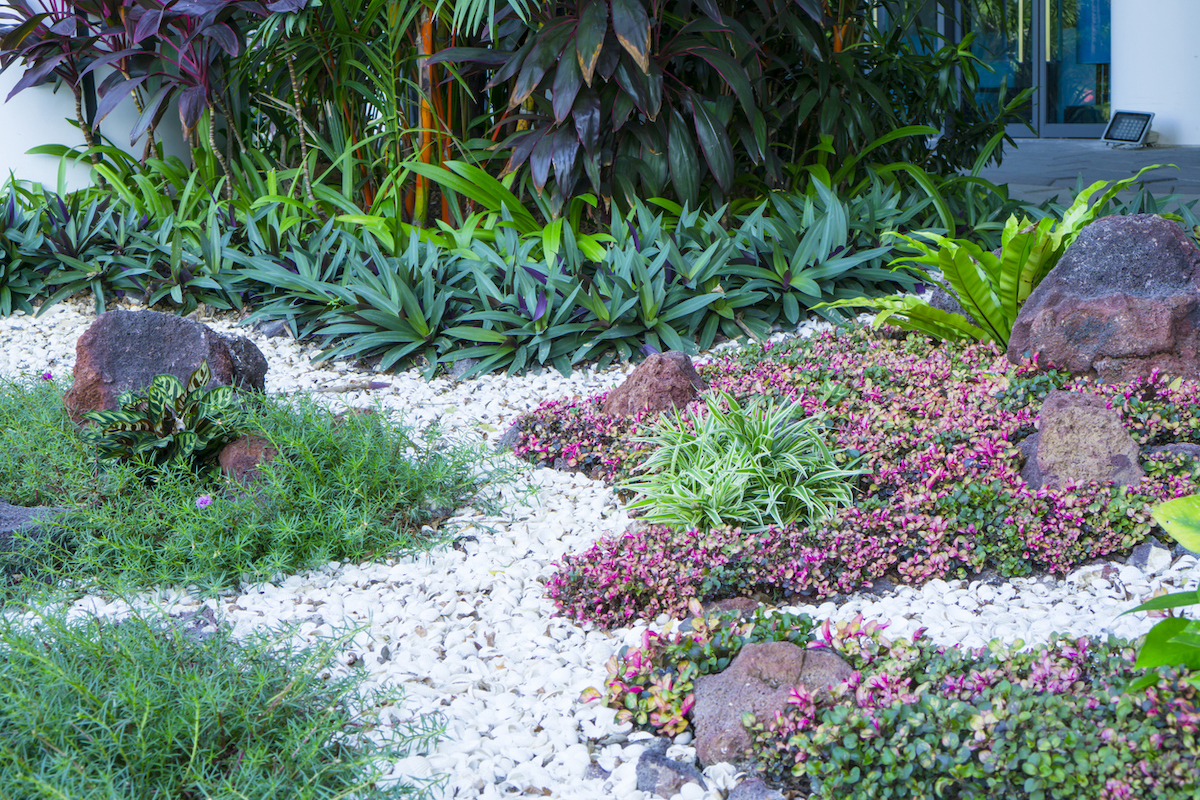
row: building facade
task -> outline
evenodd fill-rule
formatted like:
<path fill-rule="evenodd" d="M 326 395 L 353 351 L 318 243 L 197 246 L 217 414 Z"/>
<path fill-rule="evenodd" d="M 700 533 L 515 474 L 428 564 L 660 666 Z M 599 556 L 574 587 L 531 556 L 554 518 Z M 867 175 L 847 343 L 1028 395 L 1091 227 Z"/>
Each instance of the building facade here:
<path fill-rule="evenodd" d="M 972 52 L 995 71 L 982 74 L 981 99 L 998 100 L 1028 87 L 1035 90 L 1024 124 L 1011 129 L 1012 136 L 1054 138 L 1095 138 L 1102 135 L 1113 110 L 1154 112 L 1153 129 L 1160 144 L 1200 145 L 1200 104 L 1193 98 L 1200 89 L 1200 0 L 927 0 L 921 14 L 921 23 L 958 42 L 973 33 Z"/>

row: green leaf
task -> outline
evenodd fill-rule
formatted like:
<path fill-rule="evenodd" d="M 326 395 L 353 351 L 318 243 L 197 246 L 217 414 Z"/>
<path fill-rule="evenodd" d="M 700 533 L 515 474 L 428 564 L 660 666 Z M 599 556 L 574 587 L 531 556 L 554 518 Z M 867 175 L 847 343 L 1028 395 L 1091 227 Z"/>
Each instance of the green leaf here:
<path fill-rule="evenodd" d="M 606 0 L 591 0 L 586 3 L 581 11 L 576 31 L 575 45 L 577 58 L 584 81 L 590 88 L 597 67 L 608 27 L 608 6 Z"/>
<path fill-rule="evenodd" d="M 1200 552 L 1200 493 L 1163 502 L 1152 510 L 1152 515 L 1156 522 L 1173 538 L 1187 549 L 1194 552 Z"/>
<path fill-rule="evenodd" d="M 683 118 L 677 110 L 672 108 L 668 120 L 668 161 L 672 183 L 679 197 L 690 207 L 696 208 L 700 183 L 699 166 L 695 139 L 690 133 Z"/>
<path fill-rule="evenodd" d="M 691 103 L 698 138 L 706 161 L 717 182 L 723 190 L 728 191 L 733 185 L 734 161 L 732 147 L 725 129 L 713 115 L 706 109 L 703 101 L 693 94 Z"/>
<path fill-rule="evenodd" d="M 1200 604 L 1200 592 L 1193 590 L 1173 593 L 1153 598 L 1148 601 L 1126 611 L 1122 615 L 1138 612 L 1174 608 Z"/>
<path fill-rule="evenodd" d="M 1162 666 L 1174 666 L 1181 665 L 1191 670 L 1200 669 L 1200 648 L 1172 641 L 1173 638 L 1195 623 L 1184 618 L 1175 617 L 1162 620 L 1148 633 L 1136 660 L 1135 668 L 1152 668 Z"/>
<path fill-rule="evenodd" d="M 518 107 L 537 89 L 548 70 L 557 63 L 574 25 L 573 20 L 563 20 L 537 32 L 534 46 L 525 57 L 522 67 L 515 80 L 509 102 L 510 107 Z"/>

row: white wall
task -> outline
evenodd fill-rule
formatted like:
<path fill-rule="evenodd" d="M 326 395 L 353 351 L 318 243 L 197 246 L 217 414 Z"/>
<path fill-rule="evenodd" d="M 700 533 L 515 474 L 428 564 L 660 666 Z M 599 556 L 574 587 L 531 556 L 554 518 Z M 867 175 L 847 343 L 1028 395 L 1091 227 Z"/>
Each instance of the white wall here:
<path fill-rule="evenodd" d="M 1160 134 L 1160 144 L 1200 145 L 1200 21 L 1200 0 L 1112 0 L 1112 106 L 1114 110 L 1155 112 L 1152 129 Z"/>
<path fill-rule="evenodd" d="M 75 118 L 73 96 L 65 87 L 55 95 L 49 86 L 27 88 L 5 103 L 4 100 L 20 77 L 20 65 L 15 65 L 0 75 L 0 185 L 8 179 L 10 172 L 18 179 L 42 183 L 51 188 L 57 186 L 59 159 L 48 156 L 27 155 L 28 150 L 39 145 L 48 144 L 83 145 L 83 139 L 80 131 L 65 120 Z M 67 173 L 68 188 L 74 189 L 87 184 L 89 177 L 87 168 L 76 167 Z"/>
<path fill-rule="evenodd" d="M 85 144 L 82 133 L 67 120 L 75 120 L 74 95 L 66 85 L 54 93 L 52 84 L 25 89 L 6 102 L 6 98 L 23 73 L 23 65 L 17 62 L 0 75 L 0 186 L 8 179 L 10 172 L 19 180 L 43 183 L 50 188 L 58 187 L 59 159 L 42 155 L 28 155 L 27 151 L 39 145 L 58 144 L 81 146 Z M 129 136 L 139 114 L 130 98 L 125 101 L 101 123 L 100 132 L 115 144 L 140 157 L 145 139 L 130 147 Z M 165 154 L 186 158 L 189 152 L 183 141 L 177 112 L 173 106 L 166 113 L 156 135 L 164 144 Z M 67 189 L 76 189 L 87 185 L 90 180 L 88 168 L 76 165 L 66 173 Z M 97 84 L 103 79 L 103 73 L 98 73 Z"/>

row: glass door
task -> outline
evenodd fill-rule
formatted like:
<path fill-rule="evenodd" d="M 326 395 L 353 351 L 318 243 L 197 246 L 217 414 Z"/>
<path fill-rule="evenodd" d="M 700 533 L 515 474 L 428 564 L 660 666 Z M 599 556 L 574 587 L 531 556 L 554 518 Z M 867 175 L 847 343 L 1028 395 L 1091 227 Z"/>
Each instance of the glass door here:
<path fill-rule="evenodd" d="M 1026 125 L 1010 126 L 1012 136 L 1075 137 L 1100 137 L 1110 114 L 1110 0 L 965 0 L 957 5 L 960 35 L 974 33 L 971 51 L 995 71 L 980 70 L 979 99 L 994 107 L 1024 88 L 1037 87 L 1031 104 L 1025 111 Z"/>
<path fill-rule="evenodd" d="M 980 69 L 977 99 L 981 106 L 997 109 L 1008 102 L 1016 93 L 1035 85 L 1036 71 L 1034 25 L 1034 0 L 975 0 L 962 4 L 961 25 L 963 35 L 974 34 L 971 52 L 994 71 Z M 1035 128 L 1034 132 L 1024 125 L 1011 126 L 1010 133 L 1015 136 L 1036 136 L 1036 107 L 1026 106 L 1024 113 L 1025 120 Z"/>
<path fill-rule="evenodd" d="M 1044 33 L 1044 75 L 1040 83 L 1045 115 L 1042 124 L 1042 136 L 1071 137 L 1101 136 L 1110 114 L 1109 82 L 1110 66 L 1110 0 L 1045 0 L 1043 29 Z"/>

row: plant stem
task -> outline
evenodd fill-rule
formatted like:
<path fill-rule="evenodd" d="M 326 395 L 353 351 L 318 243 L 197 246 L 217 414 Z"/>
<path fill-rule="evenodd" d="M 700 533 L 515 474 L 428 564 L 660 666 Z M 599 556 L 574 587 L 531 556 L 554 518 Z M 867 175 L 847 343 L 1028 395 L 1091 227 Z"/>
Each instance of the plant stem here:
<path fill-rule="evenodd" d="M 211 150 L 218 161 L 226 178 L 225 194 L 227 200 L 232 200 L 232 196 L 233 192 L 232 188 L 233 178 L 227 161 L 217 146 L 215 134 L 215 108 L 211 103 L 208 108 L 209 117 L 208 134 L 208 140 Z"/>
<path fill-rule="evenodd" d="M 420 162 L 428 164 L 431 160 L 431 143 L 433 124 L 433 116 L 430 100 L 433 91 L 431 69 L 427 58 L 432 55 L 432 15 L 427 7 L 422 12 L 418 35 L 418 80 L 421 97 L 420 112 L 419 153 Z M 429 181 L 423 176 L 417 176 L 415 183 L 414 207 L 411 220 L 413 225 L 422 227 L 426 219 L 429 199 Z"/>
<path fill-rule="evenodd" d="M 306 138 L 304 121 L 300 112 L 299 84 L 294 62 L 295 58 L 294 54 L 285 57 L 294 100 L 292 111 L 297 123 L 302 162 L 302 171 L 304 187 L 307 199 L 311 206 L 324 221 L 326 215 L 318 207 L 312 187 L 311 172 L 308 155 L 309 151 Z"/>

